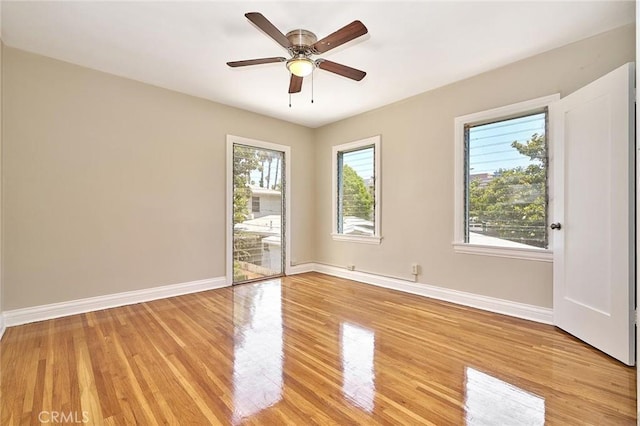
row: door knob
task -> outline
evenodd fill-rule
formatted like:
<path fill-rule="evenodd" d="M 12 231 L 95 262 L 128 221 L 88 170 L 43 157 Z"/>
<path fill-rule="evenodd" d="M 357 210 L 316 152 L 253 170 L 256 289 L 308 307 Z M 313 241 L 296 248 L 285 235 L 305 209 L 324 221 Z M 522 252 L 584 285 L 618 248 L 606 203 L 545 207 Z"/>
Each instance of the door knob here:
<path fill-rule="evenodd" d="M 551 229 L 554 230 L 560 230 L 561 228 L 562 227 L 560 223 L 552 223 L 550 226 Z"/>

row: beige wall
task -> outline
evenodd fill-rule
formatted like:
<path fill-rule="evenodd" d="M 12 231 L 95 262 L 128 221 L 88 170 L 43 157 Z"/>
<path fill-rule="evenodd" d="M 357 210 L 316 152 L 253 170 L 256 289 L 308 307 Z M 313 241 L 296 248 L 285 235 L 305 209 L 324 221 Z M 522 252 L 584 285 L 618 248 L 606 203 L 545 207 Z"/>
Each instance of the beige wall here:
<path fill-rule="evenodd" d="M 2 183 L 1 179 L 2 171 L 2 133 L 2 105 L 3 101 L 2 94 L 2 59 L 4 48 L 4 43 L 0 40 L 0 337 L 4 326 L 4 317 L 2 316 L 4 299 L 3 292 L 3 280 L 2 276 L 4 271 L 2 258 L 3 254 L 2 249 L 2 227 L 3 229 L 2 220 Z"/>
<path fill-rule="evenodd" d="M 314 176 L 313 163 L 313 130 L 211 102 L 10 48 L 4 48 L 4 163 L 3 167 L 5 232 L 4 243 L 5 310 L 20 308 L 222 276 L 225 272 L 225 167 L 226 133 L 292 146 L 292 260 L 302 262 L 314 260 L 314 247 L 311 238 L 315 211 L 313 194 L 309 190 Z"/>
<path fill-rule="evenodd" d="M 395 276 L 411 278 L 411 263 L 418 262 L 422 268 L 421 283 L 545 307 L 552 307 L 552 269 L 550 263 L 453 253 L 454 117 L 560 92 L 564 96 L 635 58 L 635 27 L 628 26 L 570 45 L 566 46 L 382 108 L 317 129 L 315 136 L 317 201 L 316 261 L 337 266 L 355 265 L 357 270 Z M 331 146 L 378 134 L 382 135 L 382 244 L 378 246 L 335 241 L 331 240 Z"/>

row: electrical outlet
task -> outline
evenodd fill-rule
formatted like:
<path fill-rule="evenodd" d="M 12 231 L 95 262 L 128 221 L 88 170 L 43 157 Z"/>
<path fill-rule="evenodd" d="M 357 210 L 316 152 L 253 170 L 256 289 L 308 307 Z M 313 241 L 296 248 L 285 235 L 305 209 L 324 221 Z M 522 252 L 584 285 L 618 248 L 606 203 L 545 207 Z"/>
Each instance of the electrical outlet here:
<path fill-rule="evenodd" d="M 347 264 L 347 269 L 350 271 L 354 271 L 355 269 L 355 265 L 351 264 L 349 264 L 348 266 Z"/>
<path fill-rule="evenodd" d="M 419 273 L 419 265 L 417 263 L 413 263 L 415 264 L 412 264 L 411 269 L 413 275 L 418 275 Z"/>

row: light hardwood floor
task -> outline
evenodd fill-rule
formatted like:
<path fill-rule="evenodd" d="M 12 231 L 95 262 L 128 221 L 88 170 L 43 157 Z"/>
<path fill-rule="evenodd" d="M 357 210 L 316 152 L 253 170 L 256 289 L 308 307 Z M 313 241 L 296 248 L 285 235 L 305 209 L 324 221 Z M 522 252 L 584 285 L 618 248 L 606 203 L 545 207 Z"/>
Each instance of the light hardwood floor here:
<path fill-rule="evenodd" d="M 314 273 L 194 294 L 9 328 L 1 342 L 1 425 L 51 423 L 52 419 L 101 424 L 323 424 L 473 425 L 540 424 L 635 424 L 635 369 L 625 366 L 555 328 Z"/>

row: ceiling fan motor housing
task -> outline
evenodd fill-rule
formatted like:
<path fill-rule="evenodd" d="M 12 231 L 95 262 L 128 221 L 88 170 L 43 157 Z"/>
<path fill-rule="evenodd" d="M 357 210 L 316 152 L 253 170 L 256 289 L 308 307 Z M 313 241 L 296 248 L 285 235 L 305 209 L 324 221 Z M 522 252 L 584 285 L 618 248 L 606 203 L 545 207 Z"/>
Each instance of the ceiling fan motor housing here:
<path fill-rule="evenodd" d="M 286 38 L 291 42 L 292 48 L 295 54 L 301 54 L 299 53 L 309 54 L 310 52 L 311 46 L 317 42 L 317 37 L 313 32 L 303 29 L 297 29 L 291 31 L 286 34 Z"/>

